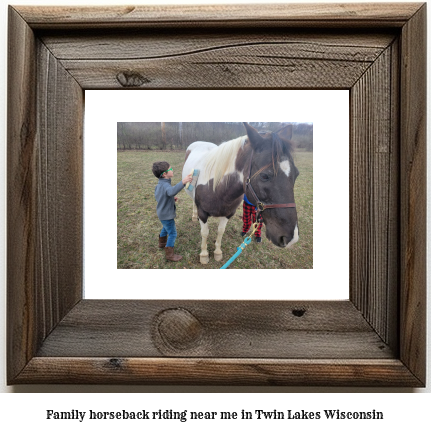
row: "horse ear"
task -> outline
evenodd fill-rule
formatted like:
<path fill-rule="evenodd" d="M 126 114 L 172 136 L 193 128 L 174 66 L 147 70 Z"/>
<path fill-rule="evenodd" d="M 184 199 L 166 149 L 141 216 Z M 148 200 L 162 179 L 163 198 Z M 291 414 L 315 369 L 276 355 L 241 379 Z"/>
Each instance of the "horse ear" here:
<path fill-rule="evenodd" d="M 264 143 L 264 141 L 258 131 L 248 124 L 248 123 L 245 122 L 243 123 L 246 129 L 247 134 L 251 145 L 254 150 L 258 150 Z"/>
<path fill-rule="evenodd" d="M 293 129 L 292 125 L 288 125 L 282 129 L 278 132 L 279 137 L 285 140 L 289 141 L 292 139 Z"/>

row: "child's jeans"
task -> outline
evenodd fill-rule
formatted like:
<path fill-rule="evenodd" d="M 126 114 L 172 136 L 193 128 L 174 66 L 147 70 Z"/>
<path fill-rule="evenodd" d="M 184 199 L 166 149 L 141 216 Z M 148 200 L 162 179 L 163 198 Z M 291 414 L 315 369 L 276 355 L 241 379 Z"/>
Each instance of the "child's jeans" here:
<path fill-rule="evenodd" d="M 174 218 L 170 220 L 162 220 L 161 222 L 163 226 L 162 231 L 161 229 L 160 237 L 168 236 L 166 247 L 174 247 L 175 242 L 177 235 L 176 227 Z"/>

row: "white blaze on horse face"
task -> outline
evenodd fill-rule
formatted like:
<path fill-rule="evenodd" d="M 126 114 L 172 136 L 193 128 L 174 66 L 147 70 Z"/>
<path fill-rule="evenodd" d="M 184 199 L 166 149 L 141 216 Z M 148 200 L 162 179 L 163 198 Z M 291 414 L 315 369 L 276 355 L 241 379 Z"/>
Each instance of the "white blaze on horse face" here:
<path fill-rule="evenodd" d="M 290 163 L 289 160 L 286 159 L 280 163 L 280 167 L 284 173 L 285 173 L 287 177 L 289 177 L 291 169 Z"/>
<path fill-rule="evenodd" d="M 239 174 L 239 181 L 240 183 L 244 183 L 244 175 L 242 171 L 237 172 L 239 171 L 236 172 Z"/>
<path fill-rule="evenodd" d="M 298 226 L 296 225 L 294 230 L 294 234 L 292 240 L 287 244 L 286 248 L 290 248 L 298 241 L 299 237 L 298 230 Z"/>

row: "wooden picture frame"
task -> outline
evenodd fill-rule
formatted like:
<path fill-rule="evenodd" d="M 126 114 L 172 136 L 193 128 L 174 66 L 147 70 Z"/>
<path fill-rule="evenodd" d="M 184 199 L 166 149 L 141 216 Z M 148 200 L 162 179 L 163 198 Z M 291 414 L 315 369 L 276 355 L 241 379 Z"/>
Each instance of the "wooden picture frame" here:
<path fill-rule="evenodd" d="M 7 384 L 38 383 L 264 385 L 387 386 L 421 387 L 425 385 L 426 260 L 426 3 L 359 3 L 355 4 L 302 4 L 157 7 L 9 7 L 7 171 Z M 83 127 L 84 89 L 140 89 L 189 88 L 228 89 L 239 88 L 350 89 L 350 299 L 346 301 L 201 301 L 197 300 L 123 301 L 82 300 L 83 262 Z M 328 193 L 328 207 L 335 198 Z"/>

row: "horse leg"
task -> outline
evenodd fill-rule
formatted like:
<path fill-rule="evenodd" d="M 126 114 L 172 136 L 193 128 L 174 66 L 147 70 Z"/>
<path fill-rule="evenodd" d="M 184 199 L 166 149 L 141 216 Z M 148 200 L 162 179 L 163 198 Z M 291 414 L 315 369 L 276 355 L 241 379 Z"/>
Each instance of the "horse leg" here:
<path fill-rule="evenodd" d="M 220 217 L 219 220 L 218 230 L 217 237 L 215 244 L 214 259 L 217 261 L 221 261 L 223 256 L 221 248 L 221 243 L 222 237 L 225 231 L 226 225 L 228 221 L 229 220 L 225 217 Z"/>
<path fill-rule="evenodd" d="M 193 206 L 192 221 L 195 222 L 198 220 L 198 214 L 197 207 L 194 201 L 193 202 Z"/>
<path fill-rule="evenodd" d="M 208 264 L 209 262 L 209 254 L 207 248 L 207 239 L 209 232 L 208 223 L 204 223 L 200 220 L 199 220 L 201 227 L 201 234 L 202 240 L 200 258 L 200 263 L 203 264 Z"/>

